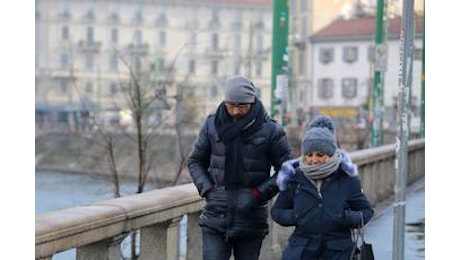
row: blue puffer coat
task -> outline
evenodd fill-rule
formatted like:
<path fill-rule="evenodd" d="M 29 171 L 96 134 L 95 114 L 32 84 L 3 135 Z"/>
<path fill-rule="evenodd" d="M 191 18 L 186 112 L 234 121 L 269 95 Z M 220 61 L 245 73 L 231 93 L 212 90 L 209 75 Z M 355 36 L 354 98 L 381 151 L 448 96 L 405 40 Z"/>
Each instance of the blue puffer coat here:
<path fill-rule="evenodd" d="M 320 190 L 298 169 L 293 177 L 288 183 L 288 189 L 280 192 L 271 211 L 272 220 L 283 226 L 295 226 L 295 230 L 289 239 L 289 243 L 283 254 L 283 259 L 296 260 L 306 259 L 305 251 L 314 252 L 319 256 L 328 251 L 327 255 L 328 259 L 348 259 L 354 244 L 351 238 L 350 230 L 361 226 L 361 215 L 364 225 L 370 220 L 374 213 L 368 200 L 361 188 L 360 180 L 357 175 L 351 176 L 340 167 L 323 181 Z"/>
<path fill-rule="evenodd" d="M 293 158 L 285 133 L 281 126 L 271 119 L 265 114 L 262 127 L 250 136 L 241 141 L 243 146 L 242 165 L 237 166 L 242 169 L 241 178 L 241 183 L 239 187 L 230 188 L 225 186 L 224 172 L 225 168 L 225 146 L 218 136 L 214 125 L 215 115 L 209 116 L 202 126 L 200 132 L 193 145 L 192 150 L 187 160 L 188 169 L 200 195 L 206 199 L 199 221 L 200 225 L 212 229 L 229 237 L 264 237 L 268 232 L 268 206 L 267 201 L 274 197 L 279 191 L 276 182 L 276 174 L 271 177 L 271 166 L 277 172 L 284 161 Z M 261 193 L 257 198 L 251 191 L 254 187 Z"/>

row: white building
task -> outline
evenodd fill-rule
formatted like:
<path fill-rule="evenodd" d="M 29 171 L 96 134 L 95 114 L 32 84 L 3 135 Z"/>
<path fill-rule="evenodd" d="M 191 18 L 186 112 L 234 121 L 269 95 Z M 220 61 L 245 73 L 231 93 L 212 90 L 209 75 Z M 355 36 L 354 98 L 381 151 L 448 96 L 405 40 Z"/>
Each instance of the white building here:
<path fill-rule="evenodd" d="M 272 0 L 215 0 L 211 1 L 177 0 L 157 0 L 143 1 L 115 0 L 111 1 L 81 0 L 36 0 L 35 49 L 36 84 L 35 88 L 36 120 L 41 124 L 46 122 L 70 124 L 87 117 L 90 112 L 95 111 L 110 123 L 119 124 L 119 112 L 127 109 L 125 89 L 129 87 L 130 70 L 135 73 L 143 86 L 151 86 L 151 95 L 164 94 L 169 107 L 174 106 L 178 86 L 182 88 L 183 95 L 197 105 L 197 123 L 214 110 L 223 97 L 223 87 L 226 77 L 236 74 L 242 74 L 250 77 L 259 89 L 260 97 L 265 104 L 269 104 L 270 92 L 272 25 Z"/>
<path fill-rule="evenodd" d="M 362 112 L 372 98 L 374 70 L 375 16 L 363 16 L 365 17 L 343 18 L 337 19 L 314 34 L 310 38 L 312 46 L 312 64 L 309 78 L 312 78 L 312 87 L 308 89 L 311 100 L 303 105 L 309 108 L 311 113 L 322 113 L 354 123 L 366 120 L 368 114 Z M 387 22 L 387 38 L 386 42 L 387 64 L 383 82 L 384 127 L 396 127 L 396 112 L 395 108 L 398 100 L 400 71 L 400 45 L 401 17 L 388 17 Z M 412 111 L 413 119 L 416 120 L 420 104 L 422 39 L 422 17 L 416 16 L 415 28 L 414 51 L 411 92 Z"/>

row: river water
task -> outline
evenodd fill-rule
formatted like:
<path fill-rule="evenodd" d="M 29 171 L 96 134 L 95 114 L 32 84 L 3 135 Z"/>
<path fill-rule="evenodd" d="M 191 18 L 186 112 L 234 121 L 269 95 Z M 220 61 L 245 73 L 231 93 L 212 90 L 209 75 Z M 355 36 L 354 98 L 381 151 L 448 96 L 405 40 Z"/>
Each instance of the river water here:
<path fill-rule="evenodd" d="M 112 186 L 108 177 L 102 177 L 86 175 L 57 173 L 53 172 L 36 172 L 35 177 L 35 214 L 39 214 L 64 208 L 91 204 L 97 201 L 109 199 L 113 198 Z M 407 190 L 406 201 L 406 221 L 405 242 L 404 251 L 406 260 L 417 260 L 425 258 L 425 192 L 424 179 L 418 181 Z M 393 235 L 393 209 L 390 201 L 387 205 L 383 205 L 377 210 L 375 218 L 365 227 L 365 241 L 373 244 L 375 259 L 380 260 L 392 259 Z M 75 249 L 71 249 L 54 255 L 53 260 L 74 260 L 76 253 Z M 121 186 L 121 191 L 122 195 L 134 194 L 137 186 L 136 182 L 123 182 Z M 128 256 L 129 243 L 123 241 L 122 248 L 123 255 Z M 184 253 L 185 243 L 185 234 L 180 245 L 182 255 Z M 145 191 L 153 190 L 154 186 L 150 184 L 146 184 Z M 185 229 L 185 221 L 181 221 L 181 225 Z"/>
<path fill-rule="evenodd" d="M 86 205 L 102 200 L 113 199 L 113 186 L 108 177 L 102 176 L 95 176 L 78 174 L 74 174 L 51 172 L 36 172 L 35 177 L 35 214 L 43 213 L 70 207 Z M 136 193 L 137 183 L 125 181 L 121 183 L 121 195 L 123 196 Z M 54 255 L 52 260 L 72 260 L 76 259 L 76 250 L 72 249 Z M 126 239 L 122 244 L 122 252 L 124 256 L 128 256 L 130 246 Z M 154 185 L 146 183 L 144 191 L 154 190 Z M 186 223 L 182 221 L 182 227 Z M 182 244 L 186 243 L 184 238 Z M 184 244 L 181 248 L 185 248 Z"/>

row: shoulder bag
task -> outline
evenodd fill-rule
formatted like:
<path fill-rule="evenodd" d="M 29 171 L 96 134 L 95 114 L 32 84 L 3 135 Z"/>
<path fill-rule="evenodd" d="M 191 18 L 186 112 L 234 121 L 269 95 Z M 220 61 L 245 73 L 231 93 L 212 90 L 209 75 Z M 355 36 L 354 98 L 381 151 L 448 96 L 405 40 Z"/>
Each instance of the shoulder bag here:
<path fill-rule="evenodd" d="M 350 258 L 352 260 L 374 260 L 374 256 L 372 244 L 366 242 L 364 238 L 364 222 L 362 212 L 360 212 L 361 216 L 361 225 L 358 229 L 354 230 L 352 230 L 352 237 L 355 243 L 355 245 Z"/>

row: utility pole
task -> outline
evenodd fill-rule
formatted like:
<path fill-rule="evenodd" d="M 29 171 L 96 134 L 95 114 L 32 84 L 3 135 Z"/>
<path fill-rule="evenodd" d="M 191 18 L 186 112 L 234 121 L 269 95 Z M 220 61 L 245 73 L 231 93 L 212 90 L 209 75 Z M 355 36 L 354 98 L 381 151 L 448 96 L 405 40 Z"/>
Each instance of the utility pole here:
<path fill-rule="evenodd" d="M 420 113 L 420 130 L 419 137 L 424 139 L 425 135 L 425 4 L 423 7 L 422 38 L 422 64 L 421 85 L 421 94 Z"/>
<path fill-rule="evenodd" d="M 387 4 L 386 0 L 378 0 L 377 5 L 376 21 L 375 44 L 375 56 L 374 73 L 372 99 L 372 121 L 371 142 L 371 146 L 374 147 L 381 145 L 383 142 L 383 127 L 384 105 L 383 99 L 384 87 L 383 80 L 384 82 L 384 73 L 387 68 L 387 57 L 386 34 L 386 16 Z"/>
<path fill-rule="evenodd" d="M 412 64 L 413 40 L 413 33 L 412 29 L 414 8 L 414 4 L 413 0 L 404 0 L 403 5 L 403 12 L 400 35 L 400 59 L 399 86 L 398 126 L 399 130 L 396 142 L 396 157 L 397 155 L 396 168 L 395 201 L 393 205 L 394 209 L 393 242 L 393 260 L 400 260 L 404 259 L 405 225 L 406 187 L 407 181 L 408 161 L 407 163 L 408 153 L 409 119 L 409 106 L 410 102 L 409 98 L 410 92 L 410 76 Z"/>
<path fill-rule="evenodd" d="M 280 117 L 281 123 L 284 127 L 285 123 L 284 116 L 286 105 L 277 93 L 285 95 L 284 94 L 287 90 L 288 64 L 288 54 L 287 49 L 288 43 L 289 21 L 289 15 L 288 0 L 273 0 L 273 24 L 272 47 L 272 62 L 271 85 L 271 93 L 270 114 L 273 118 L 278 113 Z"/>

